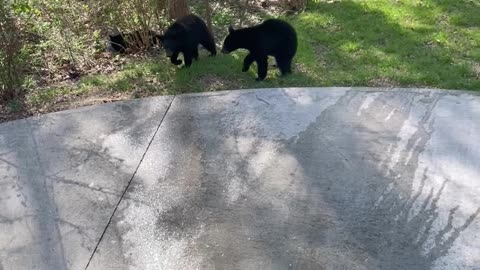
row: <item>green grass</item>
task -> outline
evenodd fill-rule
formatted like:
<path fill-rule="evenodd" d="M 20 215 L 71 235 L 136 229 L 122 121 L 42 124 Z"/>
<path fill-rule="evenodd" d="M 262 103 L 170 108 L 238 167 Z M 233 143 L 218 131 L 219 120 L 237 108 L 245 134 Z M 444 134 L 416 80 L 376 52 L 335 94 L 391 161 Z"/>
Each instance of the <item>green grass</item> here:
<path fill-rule="evenodd" d="M 322 1 L 316 0 L 309 3 L 307 10 L 303 13 L 286 18 L 297 30 L 299 42 L 294 74 L 285 78 L 279 77 L 277 69 L 271 67 L 267 79 L 263 82 L 255 82 L 256 70 L 254 65 L 248 73 L 240 72 L 245 51 L 211 58 L 202 53 L 199 61 L 194 63 L 190 69 L 180 69 L 170 64 L 165 57 L 160 57 L 132 62 L 120 71 L 109 75 L 100 75 L 85 77 L 77 84 L 68 88 L 55 88 L 40 92 L 36 92 L 30 95 L 31 102 L 45 103 L 59 95 L 68 93 L 81 94 L 93 91 L 105 91 L 129 93 L 134 97 L 153 95 L 249 88 L 309 86 L 384 86 L 417 87 L 476 90 L 480 90 L 480 2 L 476 0 L 353 0 Z"/>

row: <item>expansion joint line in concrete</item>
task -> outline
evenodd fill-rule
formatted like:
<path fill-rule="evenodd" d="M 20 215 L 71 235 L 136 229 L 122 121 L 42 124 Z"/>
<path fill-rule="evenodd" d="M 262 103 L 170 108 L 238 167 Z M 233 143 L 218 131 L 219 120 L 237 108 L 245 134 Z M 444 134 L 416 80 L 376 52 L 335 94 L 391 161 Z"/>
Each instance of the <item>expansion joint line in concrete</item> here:
<path fill-rule="evenodd" d="M 144 159 L 145 156 L 149 149 L 165 118 L 168 112 L 176 97 L 176 95 L 174 95 L 162 117 L 156 129 L 145 150 L 137 166 L 128 183 L 118 201 L 103 231 L 101 236 L 96 245 L 90 257 L 86 266 L 85 265 L 85 270 L 88 269 L 89 266 L 106 232 L 108 227 L 109 227 L 116 212 L 127 191 L 137 172 Z"/>

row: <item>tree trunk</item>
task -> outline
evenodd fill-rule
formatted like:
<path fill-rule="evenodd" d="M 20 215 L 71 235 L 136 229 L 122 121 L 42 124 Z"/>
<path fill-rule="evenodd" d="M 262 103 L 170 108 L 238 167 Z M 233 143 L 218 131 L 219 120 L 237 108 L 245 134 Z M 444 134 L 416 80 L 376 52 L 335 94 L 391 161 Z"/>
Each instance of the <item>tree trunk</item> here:
<path fill-rule="evenodd" d="M 190 14 L 188 5 L 186 0 L 169 0 L 168 3 L 168 15 L 170 20 L 174 20 L 176 19 L 184 16 Z"/>
<path fill-rule="evenodd" d="M 206 9 L 206 13 L 205 18 L 206 16 L 207 25 L 210 31 L 213 31 L 212 26 L 212 10 L 210 5 L 210 1 L 208 0 L 204 0 L 205 7 Z"/>
<path fill-rule="evenodd" d="M 306 2 L 305 0 L 283 0 L 283 3 L 284 7 L 286 10 L 296 12 L 301 11 L 305 8 Z"/>
<path fill-rule="evenodd" d="M 240 7 L 241 9 L 240 13 L 239 26 L 242 27 L 245 20 L 246 13 L 249 5 L 249 0 L 245 0 L 244 4 L 243 5 L 239 2 Z"/>

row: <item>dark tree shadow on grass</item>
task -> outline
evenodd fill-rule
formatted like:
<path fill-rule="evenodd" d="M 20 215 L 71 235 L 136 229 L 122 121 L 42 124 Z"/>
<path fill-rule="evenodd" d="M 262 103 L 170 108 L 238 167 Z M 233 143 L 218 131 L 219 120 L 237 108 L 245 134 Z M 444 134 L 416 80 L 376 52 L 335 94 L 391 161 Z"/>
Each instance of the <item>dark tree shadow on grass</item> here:
<path fill-rule="evenodd" d="M 478 16 L 480 9 L 480 2 L 476 1 L 466 1 L 444 0 L 431 0 L 432 4 L 435 6 L 440 7 L 443 11 L 449 15 L 449 22 L 456 26 L 469 27 L 480 27 L 480 16 Z"/>
<path fill-rule="evenodd" d="M 260 82 L 255 81 L 257 74 L 257 67 L 254 62 L 248 72 L 241 72 L 243 60 L 246 55 L 245 51 L 240 51 L 233 54 L 225 55 L 219 55 L 212 57 L 201 56 L 198 61 L 194 62 L 190 68 L 180 68 L 176 70 L 174 82 L 175 86 L 179 93 L 198 92 L 205 92 L 221 90 L 231 90 L 251 88 L 295 87 L 304 86 L 314 86 L 318 83 L 304 71 L 299 69 L 294 66 L 294 73 L 284 77 L 280 76 L 278 68 L 274 66 L 275 62 L 270 56 L 269 61 L 268 76 L 264 81 Z"/>
<path fill-rule="evenodd" d="M 443 88 L 476 89 L 480 86 L 478 82 L 470 68 L 455 61 L 458 56 L 456 51 L 436 42 L 432 36 L 438 31 L 434 28 L 422 27 L 410 29 L 402 26 L 380 11 L 371 9 L 367 6 L 357 2 L 348 0 L 331 3 L 324 2 L 312 3 L 309 7 L 309 12 L 333 16 L 333 25 L 322 26 L 309 25 L 308 20 L 302 26 L 308 31 L 302 35 L 317 37 L 319 31 L 323 33 L 319 39 L 310 40 L 313 46 L 318 43 L 322 43 L 328 47 L 326 54 L 333 68 L 346 72 L 350 71 L 361 78 L 352 78 L 354 83 L 366 83 L 375 77 L 389 76 L 402 85 L 423 86 L 433 86 Z M 359 45 L 359 49 L 341 47 L 350 44 Z M 296 21 L 301 25 L 302 14 Z M 418 16 L 425 16 L 421 12 Z"/>

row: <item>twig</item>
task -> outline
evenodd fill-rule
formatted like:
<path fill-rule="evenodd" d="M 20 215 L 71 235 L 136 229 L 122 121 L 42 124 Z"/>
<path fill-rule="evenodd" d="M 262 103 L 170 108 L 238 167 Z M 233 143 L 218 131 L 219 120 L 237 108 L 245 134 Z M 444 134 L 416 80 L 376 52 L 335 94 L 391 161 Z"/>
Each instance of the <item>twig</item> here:
<path fill-rule="evenodd" d="M 269 103 L 263 99 L 260 98 L 256 95 L 255 95 L 257 99 L 263 102 L 269 106 L 270 106 L 270 103 Z"/>

